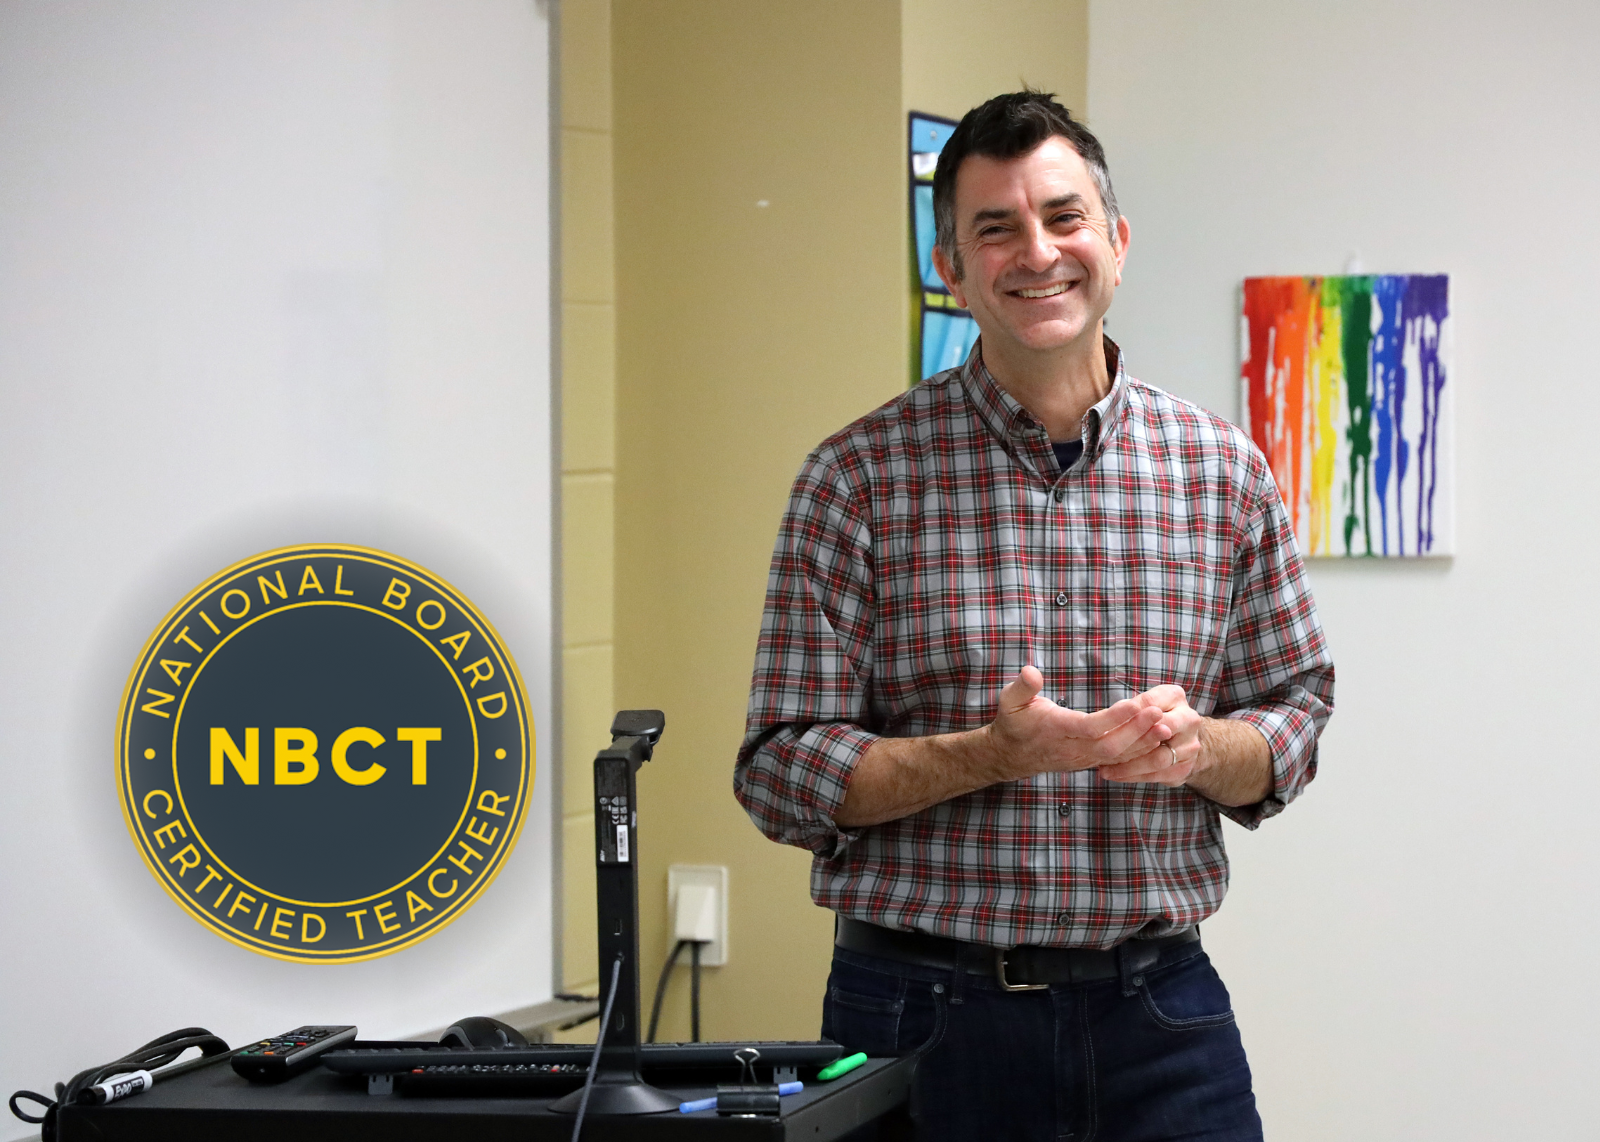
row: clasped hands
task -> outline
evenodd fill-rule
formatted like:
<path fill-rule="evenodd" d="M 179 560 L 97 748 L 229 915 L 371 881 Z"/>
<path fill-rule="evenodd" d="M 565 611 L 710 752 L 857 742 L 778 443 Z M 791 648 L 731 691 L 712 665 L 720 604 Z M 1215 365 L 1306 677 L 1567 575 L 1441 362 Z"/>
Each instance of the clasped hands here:
<path fill-rule="evenodd" d="M 1183 785 L 1194 770 L 1201 753 L 1200 729 L 1203 719 L 1187 703 L 1185 691 L 1177 685 L 1161 685 L 1098 711 L 1086 713 L 1061 706 L 1042 696 L 1043 676 L 1035 667 L 1027 666 L 1001 692 L 996 719 L 987 727 L 994 744 L 1018 771 L 1013 777 L 1027 777 L 1040 772 L 1097 769 L 1103 779 L 1120 782 L 1147 782 L 1174 786 Z"/>

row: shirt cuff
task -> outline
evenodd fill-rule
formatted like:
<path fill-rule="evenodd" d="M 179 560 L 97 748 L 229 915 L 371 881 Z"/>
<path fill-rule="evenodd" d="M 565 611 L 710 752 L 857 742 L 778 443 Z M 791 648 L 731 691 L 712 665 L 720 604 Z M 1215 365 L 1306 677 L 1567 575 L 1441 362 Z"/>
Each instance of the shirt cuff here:
<path fill-rule="evenodd" d="M 1265 820 L 1282 812 L 1304 787 L 1308 772 L 1314 768 L 1315 740 L 1311 741 L 1310 766 L 1299 760 L 1299 755 L 1305 749 L 1297 724 L 1299 720 L 1291 712 L 1266 708 L 1252 708 L 1228 713 L 1225 719 L 1242 721 L 1258 729 L 1268 744 L 1271 768 L 1271 789 L 1264 799 L 1251 805 L 1237 806 L 1216 805 L 1222 814 L 1247 829 L 1254 830 Z"/>
<path fill-rule="evenodd" d="M 836 816 L 844 801 L 853 772 L 862 756 L 881 736 L 849 723 L 820 723 L 808 728 L 797 744 L 796 756 L 814 775 L 805 804 L 797 814 L 803 831 L 812 840 L 811 849 L 822 857 L 836 857 L 860 837 L 860 829 L 847 829 L 837 825 Z"/>

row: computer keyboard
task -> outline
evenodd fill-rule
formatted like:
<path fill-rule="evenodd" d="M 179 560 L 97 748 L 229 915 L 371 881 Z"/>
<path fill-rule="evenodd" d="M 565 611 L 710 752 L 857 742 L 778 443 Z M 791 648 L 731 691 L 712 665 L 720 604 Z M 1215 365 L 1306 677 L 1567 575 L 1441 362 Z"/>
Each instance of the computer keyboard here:
<path fill-rule="evenodd" d="M 448 1048 L 426 1043 L 359 1043 L 351 1048 L 329 1051 L 322 1056 L 323 1066 L 338 1073 L 367 1075 L 404 1074 L 441 1068 L 573 1067 L 580 1076 L 585 1073 L 594 1047 L 581 1044 L 543 1044 L 502 1048 Z M 639 1048 L 641 1068 L 717 1070 L 740 1065 L 733 1052 L 752 1047 L 758 1052 L 756 1067 L 820 1067 L 841 1057 L 844 1050 L 838 1043 L 827 1041 L 681 1042 L 644 1044 Z"/>

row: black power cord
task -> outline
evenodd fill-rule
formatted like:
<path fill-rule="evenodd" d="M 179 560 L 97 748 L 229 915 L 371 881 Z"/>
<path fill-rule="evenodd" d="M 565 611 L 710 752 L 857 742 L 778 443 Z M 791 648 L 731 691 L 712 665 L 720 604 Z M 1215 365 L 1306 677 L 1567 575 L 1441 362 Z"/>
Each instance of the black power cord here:
<path fill-rule="evenodd" d="M 697 1043 L 701 1041 L 700 1024 L 701 943 L 694 940 L 691 944 L 691 1027 L 692 1041 Z"/>
<path fill-rule="evenodd" d="M 82 1071 L 67 1083 L 56 1083 L 54 1100 L 32 1091 L 19 1090 L 10 1097 L 9 1106 L 15 1116 L 25 1122 L 41 1125 L 41 1140 L 52 1142 L 56 1136 L 56 1121 L 59 1108 L 64 1105 L 104 1103 L 147 1088 L 155 1082 L 217 1060 L 231 1053 L 227 1043 L 204 1028 L 192 1027 L 168 1033 L 111 1062 Z M 156 1069 L 168 1066 L 191 1047 L 201 1049 L 202 1057 L 164 1071 Z M 41 1116 L 32 1115 L 20 1109 L 19 1100 L 29 1101 L 45 1108 Z M 108 1081 L 119 1076 L 140 1076 L 133 1081 L 113 1084 Z"/>
<path fill-rule="evenodd" d="M 701 951 L 705 941 L 678 940 L 674 945 L 660 973 L 654 995 L 650 1020 L 645 1043 L 655 1043 L 665 992 L 672 970 L 686 945 L 691 951 L 691 1033 L 693 1042 L 701 1042 L 700 1016 Z"/>
<path fill-rule="evenodd" d="M 655 1043 L 665 990 L 672 970 L 680 954 L 689 941 L 679 940 L 675 944 L 662 968 L 655 991 L 646 1042 Z"/>
<path fill-rule="evenodd" d="M 600 1067 L 602 1048 L 611 1017 L 613 1003 L 615 999 L 624 956 L 619 953 L 614 962 L 610 983 L 591 1061 L 582 1091 L 570 1142 L 578 1142 L 590 1094 Z"/>

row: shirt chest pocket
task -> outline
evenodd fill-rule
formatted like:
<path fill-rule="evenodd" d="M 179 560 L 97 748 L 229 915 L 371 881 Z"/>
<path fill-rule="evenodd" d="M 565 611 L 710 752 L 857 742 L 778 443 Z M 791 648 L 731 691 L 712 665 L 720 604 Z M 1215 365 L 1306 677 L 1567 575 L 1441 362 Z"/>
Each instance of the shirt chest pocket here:
<path fill-rule="evenodd" d="M 1213 694 L 1221 671 L 1231 587 L 1228 569 L 1203 560 L 1144 555 L 1126 559 L 1119 571 L 1119 632 L 1117 651 L 1126 680 L 1136 691 L 1168 683 L 1184 687 L 1193 705 L 1200 696 Z"/>

